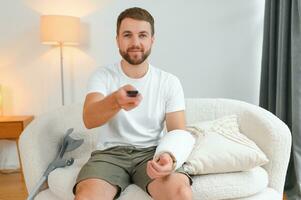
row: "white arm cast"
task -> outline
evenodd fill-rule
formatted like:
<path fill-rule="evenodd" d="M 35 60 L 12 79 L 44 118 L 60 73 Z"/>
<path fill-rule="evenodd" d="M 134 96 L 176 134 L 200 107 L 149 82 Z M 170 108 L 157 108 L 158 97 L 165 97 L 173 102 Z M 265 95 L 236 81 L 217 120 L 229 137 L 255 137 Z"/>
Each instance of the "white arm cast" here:
<path fill-rule="evenodd" d="M 161 154 L 165 153 L 169 153 L 172 157 L 175 162 L 174 169 L 175 170 L 182 166 L 185 161 L 186 161 L 192 150 L 194 146 L 195 140 L 195 139 L 189 131 L 177 129 L 169 132 L 163 136 L 158 145 L 154 156 L 154 160 L 157 160 L 160 156 Z"/>

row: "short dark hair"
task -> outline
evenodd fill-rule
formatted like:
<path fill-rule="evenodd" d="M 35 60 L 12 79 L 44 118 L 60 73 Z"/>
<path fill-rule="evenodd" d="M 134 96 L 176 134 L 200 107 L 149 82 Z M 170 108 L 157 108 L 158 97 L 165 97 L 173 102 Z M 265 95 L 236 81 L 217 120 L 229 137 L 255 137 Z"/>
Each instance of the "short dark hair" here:
<path fill-rule="evenodd" d="M 118 16 L 117 23 L 117 27 L 116 31 L 117 35 L 118 35 L 120 28 L 121 23 L 123 19 L 128 18 L 132 18 L 132 19 L 145 21 L 150 23 L 151 27 L 151 34 L 153 37 L 154 33 L 154 19 L 150 13 L 146 10 L 138 7 L 132 7 L 134 8 L 129 8 L 125 10 Z"/>

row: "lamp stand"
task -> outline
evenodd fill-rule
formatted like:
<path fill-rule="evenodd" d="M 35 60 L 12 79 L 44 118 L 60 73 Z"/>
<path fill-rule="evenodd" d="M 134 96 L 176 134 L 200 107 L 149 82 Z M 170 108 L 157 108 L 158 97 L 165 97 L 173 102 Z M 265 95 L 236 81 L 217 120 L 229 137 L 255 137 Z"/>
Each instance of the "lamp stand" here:
<path fill-rule="evenodd" d="M 63 43 L 61 42 L 59 43 L 60 49 L 60 61 L 61 77 L 61 91 L 62 103 L 63 107 L 65 105 L 64 98 L 64 76 L 63 61 Z"/>

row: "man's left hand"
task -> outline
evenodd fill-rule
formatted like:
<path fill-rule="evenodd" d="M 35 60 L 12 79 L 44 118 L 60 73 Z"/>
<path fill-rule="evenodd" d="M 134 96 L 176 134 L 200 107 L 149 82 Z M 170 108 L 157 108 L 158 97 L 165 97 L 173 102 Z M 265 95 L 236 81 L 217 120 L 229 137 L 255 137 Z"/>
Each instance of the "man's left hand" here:
<path fill-rule="evenodd" d="M 172 173 L 173 169 L 173 160 L 169 153 L 164 153 L 162 154 L 161 154 L 158 160 L 154 160 L 148 161 L 146 170 L 148 175 L 151 179 L 154 179 L 164 177 Z"/>

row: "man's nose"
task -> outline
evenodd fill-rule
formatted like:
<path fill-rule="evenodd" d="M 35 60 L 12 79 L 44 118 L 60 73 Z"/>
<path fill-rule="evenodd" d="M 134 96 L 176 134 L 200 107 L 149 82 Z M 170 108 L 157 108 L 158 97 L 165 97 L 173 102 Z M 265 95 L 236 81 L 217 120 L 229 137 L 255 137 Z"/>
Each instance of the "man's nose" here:
<path fill-rule="evenodd" d="M 139 46 L 140 43 L 139 38 L 138 36 L 134 36 L 133 38 L 132 36 L 132 45 L 135 46 Z"/>

